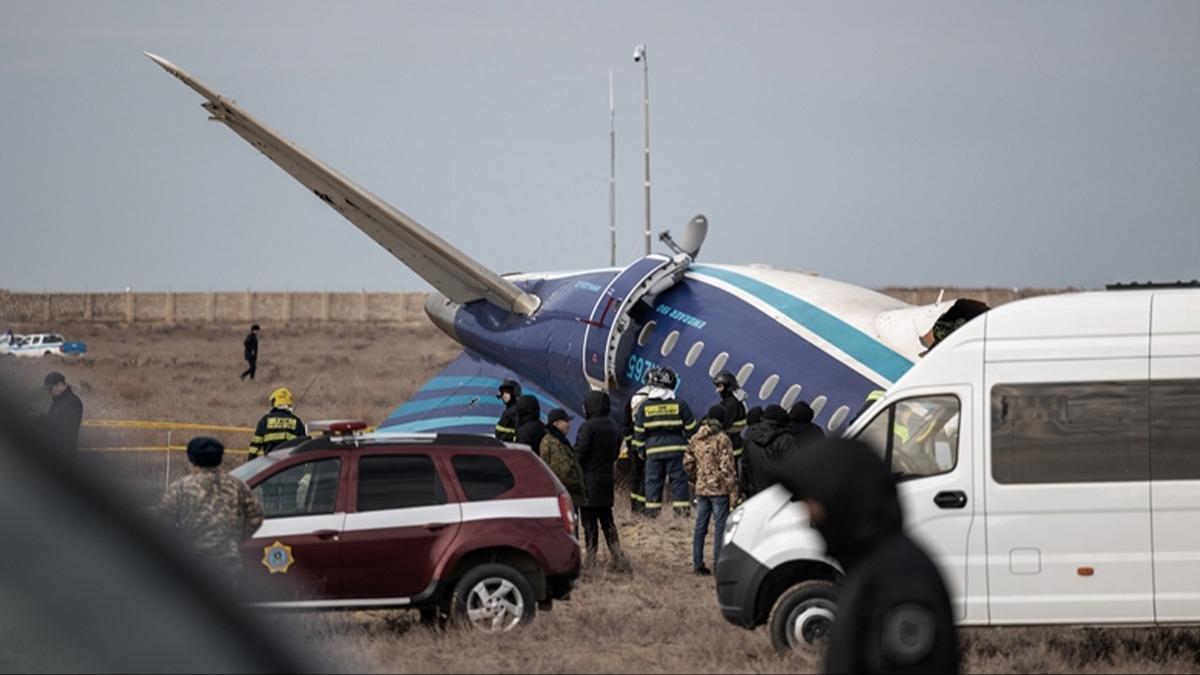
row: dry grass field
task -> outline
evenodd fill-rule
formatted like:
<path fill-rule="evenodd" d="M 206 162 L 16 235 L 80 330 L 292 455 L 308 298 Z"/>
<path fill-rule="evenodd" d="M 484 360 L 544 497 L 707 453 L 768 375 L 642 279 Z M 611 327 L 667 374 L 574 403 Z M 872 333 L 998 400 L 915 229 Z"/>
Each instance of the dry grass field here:
<path fill-rule="evenodd" d="M 813 659 L 775 656 L 762 629 L 751 633 L 726 624 L 716 607 L 711 582 L 690 574 L 690 522 L 667 515 L 658 522 L 634 521 L 627 511 L 618 511 L 618 525 L 636 570 L 629 577 L 601 569 L 587 573 L 570 603 L 561 603 L 526 629 L 504 637 L 425 629 L 406 612 L 325 613 L 272 618 L 294 625 L 345 671 L 383 672 L 812 672 L 819 666 Z M 38 386 L 48 369 L 62 370 L 84 400 L 86 418 L 161 420 L 251 426 L 266 408 L 266 397 L 275 386 L 291 386 L 297 395 L 312 385 L 297 411 L 306 419 L 359 415 L 376 423 L 458 353 L 457 347 L 431 326 L 349 324 L 320 327 L 263 328 L 258 380 L 239 382 L 243 326 L 57 325 L 71 339 L 87 340 L 91 352 L 84 360 L 0 359 L 0 378 L 28 392 L 31 408 L 44 409 L 48 403 Z M 1200 671 L 1200 629 L 1015 628 L 963 630 L 964 668 L 971 672 L 1129 672 L 1178 673 Z M 165 452 L 86 454 L 139 501 L 150 503 L 161 493 L 166 477 Z M 164 445 L 166 432 L 89 430 L 83 434 L 83 446 Z M 245 447 L 247 434 L 219 434 L 230 447 Z M 181 452 L 173 452 L 170 476 L 182 475 L 185 463 Z M 172 445 L 186 442 L 187 434 L 172 436 Z"/>

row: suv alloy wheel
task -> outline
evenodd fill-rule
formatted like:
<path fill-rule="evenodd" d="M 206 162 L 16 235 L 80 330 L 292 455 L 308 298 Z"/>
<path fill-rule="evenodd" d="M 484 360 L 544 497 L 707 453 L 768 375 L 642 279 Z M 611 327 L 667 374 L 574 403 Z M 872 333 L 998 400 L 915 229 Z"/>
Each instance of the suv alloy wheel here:
<path fill-rule="evenodd" d="M 453 615 L 456 620 L 480 630 L 491 633 L 506 632 L 521 624 L 530 622 L 535 617 L 537 600 L 530 583 L 520 572 L 504 564 L 486 564 L 474 568 L 461 578 L 455 588 L 453 598 Z"/>

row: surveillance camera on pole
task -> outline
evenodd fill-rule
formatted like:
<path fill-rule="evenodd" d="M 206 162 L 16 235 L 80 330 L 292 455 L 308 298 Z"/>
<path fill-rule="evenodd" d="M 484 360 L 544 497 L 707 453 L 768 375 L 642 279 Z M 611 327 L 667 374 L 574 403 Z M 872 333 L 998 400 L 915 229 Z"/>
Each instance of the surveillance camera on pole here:
<path fill-rule="evenodd" d="M 650 177 L 650 139 L 648 77 L 648 59 L 645 45 L 637 45 L 632 56 L 636 64 L 641 62 L 643 71 L 644 126 L 644 178 L 645 200 L 645 255 L 651 255 L 651 211 L 650 192 L 651 188 Z"/>

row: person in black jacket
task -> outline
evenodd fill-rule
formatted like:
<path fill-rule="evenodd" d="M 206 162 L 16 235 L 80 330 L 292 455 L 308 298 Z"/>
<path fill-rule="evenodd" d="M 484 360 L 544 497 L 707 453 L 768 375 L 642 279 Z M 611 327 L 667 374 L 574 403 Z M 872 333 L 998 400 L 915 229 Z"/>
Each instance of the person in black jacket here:
<path fill-rule="evenodd" d="M 83 409 L 82 402 L 72 390 L 61 373 L 54 371 L 45 376 L 43 385 L 52 398 L 51 405 L 45 419 L 48 435 L 62 449 L 77 450 L 79 431 L 82 419 Z"/>
<path fill-rule="evenodd" d="M 747 415 L 746 419 L 747 423 L 747 428 L 755 425 L 761 423 L 764 410 L 761 406 L 755 406 L 747 410 Z"/>
<path fill-rule="evenodd" d="M 790 421 L 787 413 L 781 406 L 772 404 L 765 408 L 762 421 L 748 429 L 745 435 L 746 443 L 742 459 L 742 470 L 739 478 L 741 491 L 747 498 L 751 497 L 779 481 L 779 472 L 797 460 L 797 443 L 791 432 Z"/>
<path fill-rule="evenodd" d="M 846 573 L 839 595 L 838 611 L 826 652 L 825 673 L 959 673 L 960 656 L 950 599 L 940 574 L 926 552 L 903 532 L 902 514 L 894 480 L 877 454 L 867 445 L 855 440 L 835 440 L 820 444 L 813 449 L 814 466 L 819 466 L 819 480 L 809 480 L 808 474 L 782 476 L 780 483 L 808 503 L 811 524 L 825 539 L 828 555 L 839 562 Z"/>
<path fill-rule="evenodd" d="M 505 407 L 495 427 L 495 438 L 507 442 L 516 442 L 517 418 L 517 402 L 522 393 L 521 385 L 517 381 L 510 379 L 504 381 L 499 385 L 497 398 L 503 402 Z"/>
<path fill-rule="evenodd" d="M 613 468 L 618 456 L 622 437 L 621 430 L 611 416 L 611 402 L 608 394 L 602 391 L 591 391 L 585 396 L 584 405 L 585 419 L 577 433 L 575 447 L 577 456 L 584 473 L 588 504 L 580 510 L 586 545 L 586 562 L 594 565 L 599 545 L 599 534 L 598 529 L 602 529 L 614 569 L 628 570 L 628 563 L 621 548 L 617 529 L 613 520 L 614 484 Z"/>
<path fill-rule="evenodd" d="M 251 330 L 244 340 L 244 357 L 248 364 L 248 368 L 240 375 L 240 379 L 244 380 L 248 377 L 255 380 L 257 358 L 258 354 L 258 335 L 260 328 L 259 324 L 254 324 L 251 328 Z"/>
<path fill-rule="evenodd" d="M 541 442 L 546 433 L 546 428 L 540 419 L 540 404 L 536 397 L 527 394 L 519 397 L 516 405 L 517 419 L 517 426 L 515 442 L 528 445 L 534 453 L 540 455 Z"/>
<path fill-rule="evenodd" d="M 811 406 L 803 401 L 797 401 L 792 406 L 788 413 L 791 431 L 796 440 L 799 447 L 805 447 L 825 439 L 825 435 L 819 425 L 813 424 L 814 412 Z"/>
<path fill-rule="evenodd" d="M 748 425 L 746 407 L 738 393 L 741 388 L 735 374 L 727 370 L 721 370 L 712 381 L 720 399 L 718 403 L 723 409 L 726 422 L 726 432 L 733 446 L 735 461 L 741 457 L 744 445 L 743 434 Z"/>

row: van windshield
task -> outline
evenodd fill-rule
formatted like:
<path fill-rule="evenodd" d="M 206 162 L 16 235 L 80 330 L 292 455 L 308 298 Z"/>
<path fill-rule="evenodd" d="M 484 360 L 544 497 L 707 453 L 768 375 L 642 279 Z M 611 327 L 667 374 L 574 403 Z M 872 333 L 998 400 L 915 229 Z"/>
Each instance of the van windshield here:
<path fill-rule="evenodd" d="M 876 449 L 898 479 L 910 479 L 947 473 L 953 470 L 957 463 L 960 409 L 957 397 L 949 395 L 901 400 L 882 411 L 861 431 L 858 438 Z"/>

